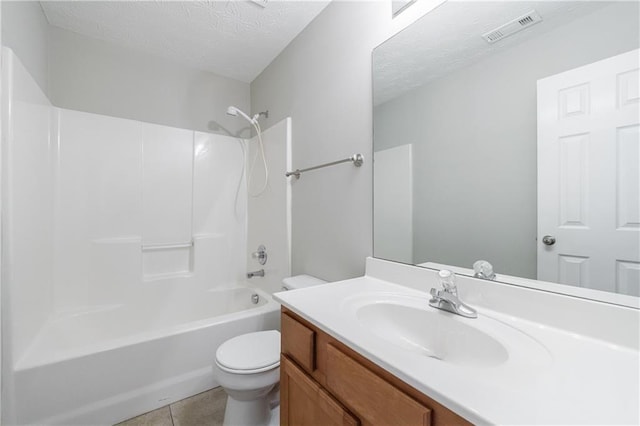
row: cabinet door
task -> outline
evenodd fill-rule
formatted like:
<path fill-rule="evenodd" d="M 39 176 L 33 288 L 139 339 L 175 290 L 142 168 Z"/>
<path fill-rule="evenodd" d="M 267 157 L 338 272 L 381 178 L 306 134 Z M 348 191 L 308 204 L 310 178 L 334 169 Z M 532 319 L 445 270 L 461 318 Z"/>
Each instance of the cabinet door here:
<path fill-rule="evenodd" d="M 359 421 L 354 417 L 339 403 L 292 362 L 287 357 L 281 356 L 281 401 L 280 410 L 281 426 L 359 426 Z"/>

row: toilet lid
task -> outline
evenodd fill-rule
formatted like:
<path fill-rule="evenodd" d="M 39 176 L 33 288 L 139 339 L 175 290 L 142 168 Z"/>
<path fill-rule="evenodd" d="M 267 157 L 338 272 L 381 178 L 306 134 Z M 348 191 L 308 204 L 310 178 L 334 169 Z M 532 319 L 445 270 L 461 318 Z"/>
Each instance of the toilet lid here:
<path fill-rule="evenodd" d="M 276 330 L 269 330 L 244 334 L 228 340 L 219 347 L 216 352 L 216 362 L 221 368 L 236 371 L 253 371 L 257 370 L 264 371 L 279 365 L 280 357 L 280 332 Z"/>

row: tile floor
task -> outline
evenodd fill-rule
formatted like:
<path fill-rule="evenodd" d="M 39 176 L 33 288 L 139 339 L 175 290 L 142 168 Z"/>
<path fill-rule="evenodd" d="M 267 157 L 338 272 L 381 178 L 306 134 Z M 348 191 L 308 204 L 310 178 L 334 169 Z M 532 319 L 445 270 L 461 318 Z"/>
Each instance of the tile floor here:
<path fill-rule="evenodd" d="M 120 423 L 115 426 L 221 426 L 223 421 L 227 395 L 222 388 L 218 387 L 163 407 Z"/>

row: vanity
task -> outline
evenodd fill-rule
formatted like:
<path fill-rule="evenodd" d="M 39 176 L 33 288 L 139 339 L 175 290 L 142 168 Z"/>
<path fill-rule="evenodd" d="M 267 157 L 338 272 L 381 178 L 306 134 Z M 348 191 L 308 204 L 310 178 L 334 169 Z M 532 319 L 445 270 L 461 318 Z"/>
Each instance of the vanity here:
<path fill-rule="evenodd" d="M 640 424 L 639 359 L 640 315 L 638 309 L 462 276 L 457 281 L 460 298 L 479 312 L 477 318 L 466 318 L 428 306 L 429 290 L 439 286 L 437 271 L 368 257 L 365 276 L 302 290 L 278 293 L 274 296 L 282 305 L 281 425 L 440 425 L 475 424 Z M 585 324 L 584 317 L 599 319 Z"/>
<path fill-rule="evenodd" d="M 376 424 L 419 425 L 467 425 L 469 422 L 404 382 L 288 309 L 282 309 L 281 402 L 281 425 L 372 425 Z"/>

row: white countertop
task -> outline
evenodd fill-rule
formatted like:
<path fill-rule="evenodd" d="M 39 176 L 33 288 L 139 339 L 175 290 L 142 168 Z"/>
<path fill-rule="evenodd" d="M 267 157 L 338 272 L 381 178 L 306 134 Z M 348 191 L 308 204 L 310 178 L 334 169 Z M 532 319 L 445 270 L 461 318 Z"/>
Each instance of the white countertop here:
<path fill-rule="evenodd" d="M 640 424 L 640 359 L 636 343 L 625 345 L 583 334 L 568 329 L 545 324 L 477 305 L 479 320 L 475 325 L 491 334 L 490 324 L 502 324 L 498 327 L 514 329 L 536 342 L 544 349 L 532 356 L 533 363 L 521 363 L 518 357 L 522 355 L 523 348 L 508 346 L 514 342 L 502 341 L 514 356 L 506 363 L 490 366 L 456 365 L 401 348 L 379 337 L 357 319 L 354 313 L 354 301 L 366 298 L 383 300 L 385 296 L 401 295 L 411 298 L 424 298 L 427 310 L 428 293 L 370 276 L 363 277 L 295 291 L 276 293 L 274 298 L 291 310 L 404 381 L 473 423 L 486 424 Z M 638 324 L 619 324 L 620 327 L 638 327 Z M 603 322 L 595 318 L 585 318 L 585 321 Z M 461 317 L 460 321 L 477 321 Z M 581 314 L 567 311 L 568 316 Z"/>

